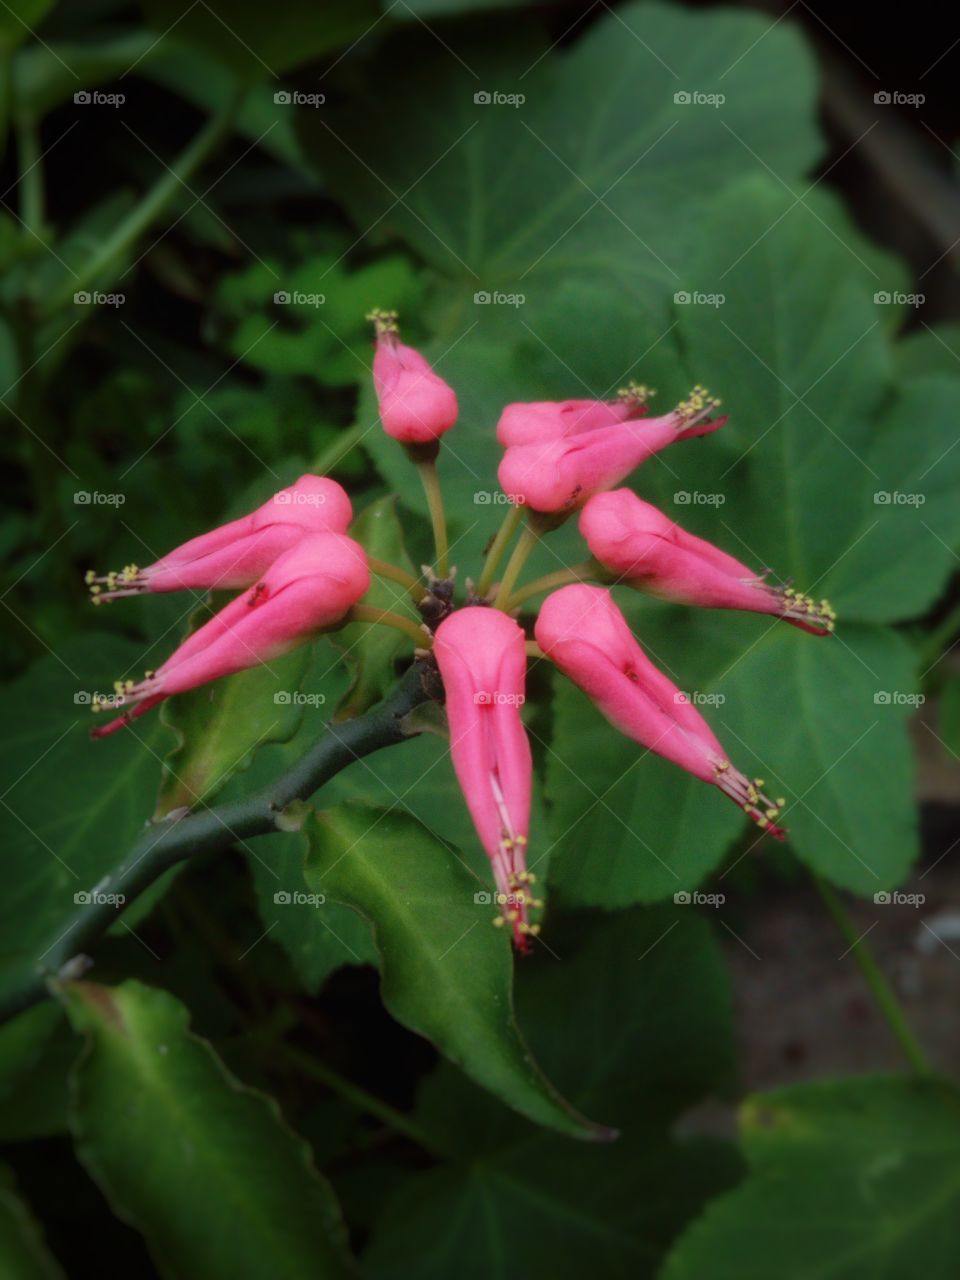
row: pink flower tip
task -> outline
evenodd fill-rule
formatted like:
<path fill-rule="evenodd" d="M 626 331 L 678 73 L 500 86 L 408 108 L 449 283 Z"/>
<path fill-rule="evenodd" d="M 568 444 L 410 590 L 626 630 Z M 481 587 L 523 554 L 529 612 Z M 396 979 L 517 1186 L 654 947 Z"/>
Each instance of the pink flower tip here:
<path fill-rule="evenodd" d="M 247 515 L 195 537 L 143 569 L 132 563 L 121 571 L 99 576 L 92 570 L 85 576 L 95 604 L 150 592 L 166 592 L 178 590 L 232 590 L 248 587 L 257 581 L 281 555 L 293 548 L 307 534 L 324 532 L 345 533 L 352 519 L 352 505 L 344 489 L 336 481 L 307 473 Z"/>
<path fill-rule="evenodd" d="M 502 489 L 518 502 L 542 513 L 565 513 L 579 508 L 594 494 L 617 485 L 639 465 L 672 442 L 705 434 L 720 428 L 726 419 L 710 417 L 720 402 L 699 385 L 669 414 L 656 418 L 646 418 L 646 399 L 654 393 L 648 388 L 632 384 L 613 402 L 578 400 L 507 405 L 496 429 L 499 442 L 507 447 L 497 472 Z"/>
<path fill-rule="evenodd" d="M 458 404 L 455 392 L 432 368 L 426 359 L 415 349 L 399 341 L 396 313 L 374 310 L 369 317 L 376 326 L 376 347 L 373 365 L 373 375 L 382 425 L 388 435 L 406 445 L 427 445 L 436 441 L 455 424 L 458 414 Z"/>
<path fill-rule="evenodd" d="M 581 511 L 580 528 L 593 556 L 621 582 L 672 602 L 700 607 L 744 610 L 782 617 L 796 627 L 820 635 L 833 633 L 837 616 L 827 600 L 816 601 L 790 587 L 777 587 L 765 581 L 765 573 L 758 573 L 705 540 L 687 532 L 661 512 L 629 490 L 621 489 L 592 496 Z"/>
<path fill-rule="evenodd" d="M 573 584 L 553 593 L 543 604 L 535 629 L 536 639 L 546 656 L 591 698 L 603 715 L 628 737 L 727 794 L 760 828 L 781 840 L 786 834 L 776 821 L 784 802 L 767 797 L 761 779 L 750 779 L 731 764 L 717 738 L 695 706 L 645 655 L 607 589 Z"/>
<path fill-rule="evenodd" d="M 532 757 L 520 710 L 525 698 L 526 642 L 522 629 L 501 611 L 481 606 L 467 606 L 450 615 L 437 629 L 434 651 L 444 685 L 452 762 L 477 833 L 492 865 L 500 914 L 496 922 L 509 927 L 518 950 L 527 951 L 540 926 L 530 922 L 530 912 L 544 905 L 535 897 L 535 877 L 526 867 L 532 785 Z"/>
<path fill-rule="evenodd" d="M 342 625 L 348 612 L 369 589 L 370 575 L 364 549 L 344 534 L 321 533 L 306 536 L 274 562 L 259 581 L 233 600 L 185 640 L 162 665 L 139 682 L 117 682 L 117 696 L 93 707 L 96 712 L 110 705 L 125 708 L 120 717 L 91 731 L 94 738 L 108 735 L 167 698 L 240 671 L 269 662 L 298 645 Z"/>

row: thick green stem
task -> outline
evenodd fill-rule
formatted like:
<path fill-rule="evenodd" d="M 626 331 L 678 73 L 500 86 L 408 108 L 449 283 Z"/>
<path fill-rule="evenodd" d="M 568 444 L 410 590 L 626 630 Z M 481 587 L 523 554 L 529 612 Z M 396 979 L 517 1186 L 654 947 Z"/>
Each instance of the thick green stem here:
<path fill-rule="evenodd" d="M 33 119 L 21 121 L 17 128 L 17 142 L 21 219 L 26 228 L 38 235 L 42 234 L 45 215 L 45 201 L 43 171 L 41 160 L 39 128 Z"/>
<path fill-rule="evenodd" d="M 346 1078 L 310 1054 L 283 1041 L 272 1041 L 268 1047 L 269 1057 L 280 1056 L 303 1076 L 329 1088 L 360 1111 L 378 1118 L 392 1129 L 402 1134 L 432 1153 L 437 1153 L 437 1147 L 428 1134 L 413 1120 L 381 1099 Z"/>
<path fill-rule="evenodd" d="M 416 462 L 417 468 L 421 477 L 427 501 L 432 524 L 436 551 L 436 572 L 438 579 L 446 578 L 449 570 L 448 555 L 448 543 L 444 505 L 436 465 L 436 458 Z"/>
<path fill-rule="evenodd" d="M 568 584 L 596 580 L 599 568 L 595 561 L 590 560 L 565 569 L 561 569 L 536 579 L 514 592 L 509 599 L 508 607 L 512 609 L 529 598 Z"/>
<path fill-rule="evenodd" d="M 0 1003 L 0 1022 L 47 997 L 47 979 L 67 969 L 65 976 L 79 969 L 80 958 L 116 921 L 121 912 L 173 865 L 199 854 L 229 848 L 236 842 L 290 828 L 283 811 L 295 801 L 308 799 L 315 791 L 355 760 L 414 735 L 405 725 L 405 716 L 430 697 L 425 682 L 431 671 L 424 663 L 415 662 L 389 697 L 356 719 L 328 725 L 327 734 L 276 780 L 247 796 L 189 813 L 177 812 L 147 826 L 120 865 L 97 885 L 97 902 L 77 905 L 67 921 L 59 920 L 48 946 L 38 956 L 32 971 Z M 118 895 L 121 906 L 112 904 Z"/>
<path fill-rule="evenodd" d="M 868 946 L 860 934 L 838 895 L 829 884 L 815 874 L 814 881 L 820 895 L 854 957 L 879 1008 L 912 1068 L 920 1074 L 932 1074 L 932 1069 L 923 1050 L 915 1036 L 901 1005 Z"/>
<path fill-rule="evenodd" d="M 233 95 L 207 123 L 170 167 L 166 167 L 158 180 L 84 264 L 46 302 L 45 313 L 50 314 L 70 302 L 75 292 L 85 290 L 89 285 L 94 284 L 122 259 L 143 233 L 163 212 L 228 132 L 243 95 L 238 93 Z"/>
<path fill-rule="evenodd" d="M 429 634 L 424 630 L 422 625 L 389 610 L 385 610 L 374 606 L 354 605 L 348 616 L 350 621 L 389 626 L 396 630 L 400 631 L 413 640 L 417 647 L 428 648 L 431 642 Z"/>
<path fill-rule="evenodd" d="M 370 570 L 377 576 L 389 579 L 402 585 L 412 593 L 419 592 L 421 597 L 426 592 L 421 580 L 415 577 L 398 566 L 368 555 L 367 560 Z"/>
<path fill-rule="evenodd" d="M 524 507 L 517 504 L 511 504 L 491 545 L 486 557 L 480 578 L 475 589 L 476 596 L 483 597 L 488 592 L 507 546 L 514 535 L 524 515 Z"/>
<path fill-rule="evenodd" d="M 505 569 L 494 603 L 495 608 L 506 610 L 517 579 L 526 561 L 539 540 L 539 535 L 528 518 Z"/>

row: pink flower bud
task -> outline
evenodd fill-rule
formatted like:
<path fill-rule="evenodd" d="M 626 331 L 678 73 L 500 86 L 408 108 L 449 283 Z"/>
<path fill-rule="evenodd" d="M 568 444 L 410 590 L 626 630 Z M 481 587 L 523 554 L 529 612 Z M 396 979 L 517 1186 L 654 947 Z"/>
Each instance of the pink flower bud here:
<path fill-rule="evenodd" d="M 501 611 L 473 605 L 454 612 L 437 629 L 434 650 L 444 685 L 453 764 L 476 830 L 492 864 L 503 919 L 511 926 L 515 943 L 525 951 L 530 935 L 539 932 L 539 926 L 529 924 L 529 908 L 541 905 L 533 898 L 533 876 L 525 870 L 532 787 L 532 761 L 529 743 L 519 712 L 524 699 L 526 661 L 525 638 L 522 629 Z"/>
<path fill-rule="evenodd" d="M 607 589 L 573 584 L 554 593 L 543 603 L 535 629 L 537 642 L 550 659 L 593 700 L 603 715 L 625 735 L 697 777 L 720 788 L 760 827 L 781 840 L 785 833 L 775 822 L 784 801 L 771 802 L 762 792 L 762 780 L 750 780 L 731 765 L 715 735 L 688 698 L 647 658 Z"/>
<path fill-rule="evenodd" d="M 642 462 L 674 441 L 706 434 L 722 426 L 725 418 L 710 420 L 709 415 L 720 403 L 699 386 L 671 413 L 659 418 L 644 418 L 646 387 L 627 388 L 618 402 L 567 401 L 508 405 L 498 424 L 498 440 L 507 447 L 497 473 L 502 489 L 535 511 L 549 513 L 567 512 L 583 505 L 591 495 L 618 484 Z"/>
<path fill-rule="evenodd" d="M 815 601 L 791 588 L 778 588 L 764 581 L 764 577 L 703 539 L 686 532 L 657 509 L 626 489 L 594 495 L 584 506 L 578 525 L 594 557 L 621 580 L 633 587 L 677 603 L 713 608 L 748 610 L 782 617 L 797 627 L 821 635 L 834 631 L 835 615 L 827 600 Z"/>
<path fill-rule="evenodd" d="M 166 592 L 184 589 L 205 590 L 245 588 L 255 583 L 281 555 L 295 546 L 306 534 L 325 532 L 345 533 L 353 517 L 350 499 L 338 482 L 307 473 L 249 514 L 192 539 L 145 568 L 130 565 L 121 572 L 98 577 L 92 573 L 86 575 L 96 604 L 146 592 Z"/>
<path fill-rule="evenodd" d="M 395 313 L 375 312 L 370 314 L 376 325 L 376 348 L 373 365 L 373 375 L 382 425 L 387 434 L 402 443 L 410 445 L 428 444 L 435 441 L 455 424 L 458 414 L 457 396 L 452 388 L 436 374 L 423 356 L 413 348 L 399 342 Z"/>
<path fill-rule="evenodd" d="M 121 717 L 93 731 L 95 737 L 108 735 L 166 698 L 251 667 L 264 664 L 317 635 L 340 626 L 346 614 L 369 589 L 370 576 L 364 549 L 346 535 L 331 533 L 309 534 L 277 559 L 258 582 L 228 604 L 189 637 L 159 669 L 137 684 L 117 685 L 121 692 L 115 704 L 129 709 Z"/>

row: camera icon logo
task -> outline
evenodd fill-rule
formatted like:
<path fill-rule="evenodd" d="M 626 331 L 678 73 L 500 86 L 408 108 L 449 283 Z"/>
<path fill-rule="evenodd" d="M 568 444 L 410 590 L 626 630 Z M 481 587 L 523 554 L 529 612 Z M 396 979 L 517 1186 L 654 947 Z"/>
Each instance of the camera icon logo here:
<path fill-rule="evenodd" d="M 889 105 L 892 101 L 890 91 L 879 91 L 874 94 L 874 103 L 878 105 Z"/>
<path fill-rule="evenodd" d="M 891 505 L 891 493 L 887 491 L 877 491 L 874 495 L 874 503 L 877 505 Z"/>
<path fill-rule="evenodd" d="M 892 700 L 891 695 L 889 691 L 876 691 L 873 700 L 875 705 L 890 705 Z"/>
<path fill-rule="evenodd" d="M 73 100 L 76 105 L 88 105 L 91 101 L 91 95 L 89 91 L 78 91 L 74 93 Z"/>
<path fill-rule="evenodd" d="M 892 297 L 890 291 L 878 291 L 874 293 L 873 300 L 876 305 L 889 305 L 892 301 Z"/>
<path fill-rule="evenodd" d="M 680 505 L 689 505 L 691 501 L 691 495 L 689 491 L 678 491 L 674 493 L 673 498 L 674 503 Z"/>
<path fill-rule="evenodd" d="M 491 694 L 487 691 L 478 691 L 474 696 L 474 701 L 476 705 L 489 705 L 492 701 Z"/>
<path fill-rule="evenodd" d="M 275 692 L 273 699 L 275 705 L 288 705 L 291 703 L 292 699 L 290 691 L 282 690 Z"/>
<path fill-rule="evenodd" d="M 873 900 L 876 905 L 889 905 L 891 902 L 891 894 L 886 891 L 878 891 L 873 896 Z"/>
<path fill-rule="evenodd" d="M 288 305 L 291 301 L 291 296 L 289 292 L 285 291 L 279 291 L 274 293 L 273 298 L 274 304 L 279 305 Z"/>
<path fill-rule="evenodd" d="M 487 105 L 491 103 L 491 94 L 487 91 L 478 91 L 473 96 L 474 103 L 478 105 Z"/>
<path fill-rule="evenodd" d="M 679 291 L 674 294 L 674 303 L 678 305 L 687 305 L 691 303 L 691 294 L 686 291 Z"/>
<path fill-rule="evenodd" d="M 674 903 L 678 905 L 689 905 L 691 902 L 691 895 L 689 891 L 678 891 L 673 896 Z"/>
<path fill-rule="evenodd" d="M 691 95 L 689 91 L 678 91 L 674 93 L 673 98 L 674 103 L 678 105 L 689 105 L 691 102 Z"/>
<path fill-rule="evenodd" d="M 91 294 L 87 291 L 79 291 L 74 293 L 73 300 L 75 305 L 89 305 L 91 302 Z"/>
<path fill-rule="evenodd" d="M 273 100 L 276 105 L 290 105 L 292 101 L 292 96 L 290 91 L 284 90 L 274 91 Z"/>
<path fill-rule="evenodd" d="M 73 499 L 75 505 L 90 505 L 93 497 L 89 491 L 79 491 L 74 493 Z"/>
<path fill-rule="evenodd" d="M 73 896 L 73 900 L 76 905 L 88 905 L 91 903 L 92 899 L 90 892 L 86 891 L 78 891 Z"/>
<path fill-rule="evenodd" d="M 91 694 L 87 691 L 82 690 L 74 693 L 73 699 L 74 705 L 90 705 L 92 701 Z"/>
<path fill-rule="evenodd" d="M 493 905 L 493 895 L 488 891 L 479 891 L 474 893 L 473 900 L 476 905 Z"/>
<path fill-rule="evenodd" d="M 275 892 L 273 896 L 273 900 L 276 905 L 288 905 L 292 902 L 290 891 L 281 890 Z"/>
<path fill-rule="evenodd" d="M 474 294 L 473 302 L 477 305 L 486 305 L 491 303 L 491 296 L 489 292 L 485 291 L 479 291 Z"/>

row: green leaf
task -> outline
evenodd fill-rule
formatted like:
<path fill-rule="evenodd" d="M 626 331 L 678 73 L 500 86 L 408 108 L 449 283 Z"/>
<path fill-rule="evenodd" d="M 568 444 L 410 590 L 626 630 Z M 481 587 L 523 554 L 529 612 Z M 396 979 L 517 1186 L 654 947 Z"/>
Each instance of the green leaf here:
<path fill-rule="evenodd" d="M 151 812 L 162 751 L 167 747 L 167 734 L 154 719 L 95 743 L 88 739 L 93 694 L 109 694 L 113 679 L 143 666 L 143 645 L 106 634 L 91 633 L 66 640 L 7 691 L 6 705 L 9 724 L 16 727 L 3 742 L 3 857 L 8 886 L 0 911 L 0 994 L 6 995 L 33 975 L 49 947 L 60 937 L 75 909 L 74 894 L 90 891 L 123 858 Z"/>
<path fill-rule="evenodd" d="M 381 699 L 396 681 L 396 663 L 402 653 L 412 653 L 411 640 L 392 628 L 367 624 L 352 624 L 338 631 L 334 641 L 353 671 L 352 684 L 337 709 L 337 719 L 353 718 Z M 367 507 L 353 522 L 350 535 L 362 544 L 369 555 L 413 573 L 413 565 L 405 549 L 402 528 L 397 517 L 395 496 L 387 496 Z M 398 613 L 420 622 L 408 594 L 400 584 L 373 574 L 370 590 L 364 598 L 364 604 Z"/>
<path fill-rule="evenodd" d="M 76 1059 L 79 1045 L 60 1009 L 54 1004 L 47 1002 L 21 1013 L 0 1028 L 0 1141 L 12 1142 L 58 1134 L 67 1131 L 67 1076 Z"/>
<path fill-rule="evenodd" d="M 662 1280 L 766 1280 L 774 1274 L 781 1280 L 874 1280 L 878 1277 L 925 1276 L 948 1279 L 960 1266 L 960 1095 L 951 1083 L 898 1077 L 864 1077 L 791 1087 L 749 1098 L 741 1110 L 741 1133 L 751 1173 L 741 1187 L 713 1203 L 677 1244 L 662 1273 Z"/>
<path fill-rule="evenodd" d="M 623 1136 L 614 1145 L 584 1149 L 517 1119 L 444 1063 L 422 1090 L 416 1118 L 453 1158 L 448 1167 L 407 1179 L 388 1203 L 364 1260 L 367 1272 L 379 1280 L 415 1273 L 432 1278 L 452 1274 L 508 1280 L 534 1275 L 652 1276 L 665 1247 L 707 1198 L 732 1184 L 737 1161 L 722 1144 L 675 1141 L 668 1135 L 676 1114 L 725 1081 L 732 1063 L 730 996 L 721 955 L 706 923 L 686 907 L 591 918 L 583 913 L 570 919 L 553 955 L 539 951 L 518 977 L 519 1021 L 538 1055 L 581 1107 L 600 1106 L 619 1123 Z"/>
<path fill-rule="evenodd" d="M 389 76 L 394 111 L 387 129 L 378 105 L 350 100 L 349 108 L 302 120 L 306 148 L 344 194 L 360 228 L 374 227 L 376 236 L 401 235 L 440 270 L 475 290 L 509 290 L 520 282 L 528 297 L 542 289 L 544 275 L 602 274 L 619 288 L 643 278 L 673 280 L 678 223 L 731 177 L 770 162 L 789 180 L 811 167 L 820 149 L 813 120 L 814 76 L 811 58 L 787 23 L 773 27 L 760 15 L 691 12 L 653 4 L 633 4 L 604 16 L 566 52 L 549 56 L 542 35 L 533 40 L 514 18 L 483 42 L 472 41 L 457 58 L 422 29 L 388 43 L 370 76 Z M 675 101 L 678 90 L 726 95 L 722 110 Z M 493 92 L 524 95 L 519 107 L 479 99 Z M 763 54 L 749 53 L 762 38 Z"/>
<path fill-rule="evenodd" d="M 176 26 L 176 39 L 198 46 L 250 81 L 271 78 L 363 36 L 379 17 L 375 0 L 327 0 L 322 6 L 305 0 L 292 0 L 284 7 L 283 22 L 258 0 L 233 0 L 224 17 L 205 4 L 193 5 L 187 0 L 139 0 L 147 21 L 161 37 Z"/>
<path fill-rule="evenodd" d="M 0 13 L 0 47 L 7 53 L 35 33 L 35 28 L 39 26 L 46 15 L 55 4 L 57 0 L 19 0 L 16 9 L 6 6 Z"/>
<path fill-rule="evenodd" d="M 96 40 L 80 42 L 35 43 L 17 53 L 13 66 L 13 115 L 19 121 L 39 121 L 54 108 L 80 90 L 88 91 L 122 76 L 136 65 L 141 71 L 157 46 L 155 34 L 147 31 L 131 31 L 116 35 L 99 35 Z"/>
<path fill-rule="evenodd" d="M 47 1249 L 40 1229 L 25 1202 L 17 1194 L 12 1173 L 0 1165 L 0 1272 L 12 1280 L 65 1280 L 65 1274 Z"/>
<path fill-rule="evenodd" d="M 208 802 L 233 775 L 248 768 L 254 754 L 263 744 L 288 741 L 296 732 L 302 718 L 301 683 L 309 661 L 309 646 L 304 645 L 281 657 L 171 699 L 161 708 L 161 720 L 179 735 L 179 745 L 166 757 L 155 819 L 183 806 L 192 810 Z M 197 627 L 210 615 L 206 607 L 191 619 Z"/>
<path fill-rule="evenodd" d="M 89 983 L 66 983 L 61 993 L 74 1026 L 88 1036 L 89 1048 L 77 1071 L 74 1084 L 72 1124 L 80 1158 L 119 1214 L 144 1234 L 160 1272 L 169 1276 L 199 1275 L 214 1277 L 339 1277 L 354 1274 L 345 1254 L 343 1229 L 332 1193 L 316 1171 L 306 1144 L 285 1127 L 275 1102 L 242 1086 L 229 1074 L 208 1044 L 187 1031 L 188 1011 L 169 994 L 129 980 L 115 989 Z"/>
<path fill-rule="evenodd" d="M 956 759 L 960 760 L 960 676 L 951 673 L 947 678 L 940 696 L 939 705 L 939 720 L 940 734 L 947 749 Z"/>
<path fill-rule="evenodd" d="M 360 912 L 372 925 L 381 961 L 383 1001 L 390 1013 L 402 1024 L 432 1040 L 445 1056 L 523 1115 L 568 1135 L 584 1138 L 608 1136 L 566 1105 L 540 1072 L 517 1031 L 512 1008 L 512 961 L 509 938 L 492 926 L 491 909 L 476 899 L 484 884 L 467 869 L 457 855 L 411 818 L 358 805 L 345 805 L 310 818 L 305 828 L 309 843 L 306 877 L 310 888 Z"/>

